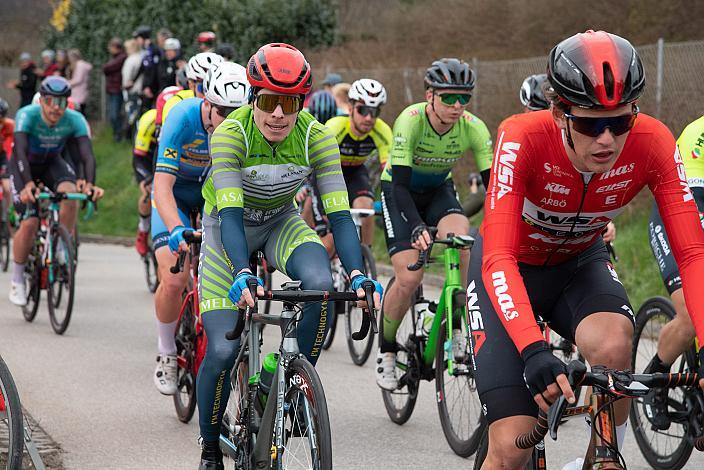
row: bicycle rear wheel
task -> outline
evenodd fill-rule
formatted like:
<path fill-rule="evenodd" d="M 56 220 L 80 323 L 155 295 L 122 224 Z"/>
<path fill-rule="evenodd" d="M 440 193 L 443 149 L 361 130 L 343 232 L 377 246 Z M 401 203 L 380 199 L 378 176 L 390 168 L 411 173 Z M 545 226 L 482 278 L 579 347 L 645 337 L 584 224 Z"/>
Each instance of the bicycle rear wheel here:
<path fill-rule="evenodd" d="M 145 273 L 145 277 L 148 289 L 153 294 L 157 289 L 159 284 L 158 271 L 158 266 L 156 258 L 150 240 L 148 243 L 148 251 L 142 258 L 144 265 Z"/>
<path fill-rule="evenodd" d="M 28 259 L 25 269 L 25 277 L 27 285 L 27 303 L 22 308 L 23 315 L 26 321 L 31 322 L 35 319 L 38 309 L 40 301 L 42 265 L 41 258 L 35 245 Z"/>
<path fill-rule="evenodd" d="M 332 444 L 329 418 L 326 400 L 322 384 L 314 367 L 304 358 L 297 358 L 292 361 L 286 371 L 286 380 L 287 388 L 285 392 L 284 402 L 283 451 L 276 456 L 276 462 L 277 468 L 289 470 L 308 469 L 327 470 L 332 469 Z"/>
<path fill-rule="evenodd" d="M 68 231 L 63 225 L 59 225 L 58 229 L 51 234 L 52 251 L 51 270 L 53 270 L 53 280 L 49 279 L 47 286 L 47 300 L 51 325 L 55 333 L 60 335 L 64 333 L 68 327 L 71 318 L 75 291 L 75 259 L 73 241 Z"/>
<path fill-rule="evenodd" d="M 453 372 L 449 374 L 448 365 L 452 350 L 451 341 L 447 341 L 446 322 L 442 321 L 436 346 L 435 365 L 435 376 L 436 398 L 441 425 L 447 442 L 456 454 L 466 458 L 473 454 L 477 449 L 481 436 L 482 408 L 477 394 L 475 380 L 470 358 L 469 343 L 469 333 L 465 323 L 459 313 L 454 318 L 453 326 L 459 323 L 467 340 L 464 357 L 460 360 L 453 361 Z"/>
<path fill-rule="evenodd" d="M 396 364 L 399 386 L 395 391 L 382 390 L 382 395 L 386 411 L 390 419 L 395 423 L 401 425 L 408 421 L 412 415 L 417 399 L 420 380 L 420 366 L 417 362 L 415 351 L 416 349 L 414 325 L 416 324 L 415 299 L 414 293 L 409 311 L 405 315 L 395 337 L 399 346 Z M 383 301 L 379 318 L 379 327 L 380 339 L 383 334 Z M 392 286 L 394 279 L 393 277 L 387 285 L 386 291 Z"/>
<path fill-rule="evenodd" d="M 193 366 L 195 359 L 196 342 L 195 323 L 195 318 L 192 312 L 192 304 L 189 302 L 180 318 L 176 331 L 175 341 L 177 348 L 177 361 L 178 365 L 177 376 L 177 393 L 173 396 L 173 400 L 178 419 L 183 423 L 187 423 L 192 419 L 196 406 L 196 378 L 193 372 Z"/>
<path fill-rule="evenodd" d="M 19 396 L 13 379 L 7 366 L 2 358 L 0 358 L 0 435 L 2 435 L 3 442 L 0 446 L 0 466 L 9 470 L 20 470 L 22 466 L 24 443 L 24 434 L 23 415 Z"/>
<path fill-rule="evenodd" d="M 7 272 L 9 266 L 10 254 L 10 242 L 11 236 L 8 222 L 5 220 L 0 221 L 0 266 L 3 272 Z"/>
<path fill-rule="evenodd" d="M 653 415 L 646 407 L 649 395 L 633 399 L 630 414 L 630 420 L 638 446 L 647 462 L 654 468 L 660 470 L 675 470 L 684 467 L 688 460 L 693 448 L 688 438 L 688 412 L 685 402 L 685 396 L 682 388 L 669 390 L 668 403 L 668 414 L 671 418 L 671 424 L 668 430 L 658 430 L 652 424 L 648 415 Z M 668 299 L 661 297 L 654 297 L 649 299 L 642 305 L 637 314 L 634 335 L 632 362 L 632 369 L 637 373 L 642 373 L 657 351 L 658 338 L 664 325 L 675 317 L 676 313 L 672 304 Z M 682 371 L 692 367 L 683 356 L 674 363 L 671 369 Z M 680 419 L 674 418 L 680 415 Z"/>
<path fill-rule="evenodd" d="M 356 341 L 352 339 L 352 332 L 359 331 L 364 315 L 363 311 L 354 304 L 350 302 L 345 310 L 345 327 L 348 349 L 351 357 L 354 364 L 361 366 L 366 362 L 371 352 L 374 341 L 374 334 L 371 329 L 366 338 L 360 341 Z M 365 245 L 361 245 L 362 256 L 367 277 L 376 280 L 377 276 L 376 264 L 372 253 L 369 247 Z"/>

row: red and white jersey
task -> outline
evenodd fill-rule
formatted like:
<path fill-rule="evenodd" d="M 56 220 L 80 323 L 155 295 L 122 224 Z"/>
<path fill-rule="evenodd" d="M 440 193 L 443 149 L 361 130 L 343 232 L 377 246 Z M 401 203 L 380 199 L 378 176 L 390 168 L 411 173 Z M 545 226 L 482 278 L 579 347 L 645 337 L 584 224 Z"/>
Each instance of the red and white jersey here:
<path fill-rule="evenodd" d="M 549 110 L 511 116 L 500 125 L 485 206 L 485 216 L 481 229 L 484 240 L 482 275 L 484 283 L 494 306 L 519 352 L 528 345 L 543 338 L 536 322 L 518 266 L 519 262 L 534 265 L 555 265 L 570 259 L 594 243 L 608 223 L 647 185 L 654 195 L 664 222 L 681 275 L 687 304 L 699 338 L 704 338 L 704 289 L 698 288 L 694 281 L 704 279 L 704 236 L 695 203 L 687 183 L 684 167 L 673 137 L 665 125 L 648 115 L 640 114 L 627 138 L 623 149 L 611 170 L 603 174 L 582 173 L 575 169 L 565 151 L 562 132 L 555 124 Z"/>

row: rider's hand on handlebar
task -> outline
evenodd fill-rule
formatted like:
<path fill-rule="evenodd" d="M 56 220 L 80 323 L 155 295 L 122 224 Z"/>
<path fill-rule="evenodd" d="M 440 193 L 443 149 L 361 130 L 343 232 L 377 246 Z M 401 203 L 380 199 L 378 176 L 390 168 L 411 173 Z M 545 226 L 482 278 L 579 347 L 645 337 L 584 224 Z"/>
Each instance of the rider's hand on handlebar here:
<path fill-rule="evenodd" d="M 364 276 L 360 271 L 353 271 L 353 276 L 351 280 L 351 287 L 356 292 L 359 299 L 358 305 L 362 308 L 366 308 L 368 307 L 366 302 L 364 289 L 363 288 L 364 281 L 371 281 L 374 285 L 374 309 L 379 310 L 381 307 L 381 302 L 383 295 L 383 286 L 377 281 Z"/>
<path fill-rule="evenodd" d="M 433 239 L 428 230 L 428 227 L 424 224 L 420 224 L 413 229 L 411 235 L 411 246 L 415 249 L 422 251 L 427 250 L 432 242 Z"/>
<path fill-rule="evenodd" d="M 34 182 L 30 181 L 23 188 L 20 193 L 20 199 L 24 204 L 31 203 L 35 203 L 36 201 L 35 195 L 37 192 L 37 188 Z"/>
<path fill-rule="evenodd" d="M 616 228 L 614 223 L 613 222 L 609 222 L 606 228 L 602 234 L 603 241 L 607 243 L 615 241 L 616 235 Z"/>
<path fill-rule="evenodd" d="M 298 204 L 302 204 L 306 199 L 308 195 L 308 191 L 306 187 L 302 186 L 298 191 L 295 196 L 295 199 Z"/>
<path fill-rule="evenodd" d="M 83 193 L 88 195 L 91 201 L 95 202 L 102 198 L 104 194 L 104 189 L 98 186 L 92 185 L 91 183 L 87 183 L 83 191 Z"/>
<path fill-rule="evenodd" d="M 188 252 L 188 245 L 185 241 L 183 236 L 183 232 L 188 230 L 193 231 L 195 230 L 191 227 L 177 226 L 171 232 L 169 236 L 168 247 L 174 254 L 180 251 L 184 252 Z"/>
<path fill-rule="evenodd" d="M 263 281 L 259 278 L 256 277 L 248 271 L 241 271 L 235 278 L 228 292 L 228 299 L 241 308 L 248 306 L 253 308 L 255 304 L 255 300 L 252 296 L 247 285 L 247 279 L 254 278 L 257 282 L 257 296 L 264 296 Z"/>
<path fill-rule="evenodd" d="M 524 378 L 529 390 L 540 409 L 547 413 L 549 406 L 557 400 L 560 395 L 564 395 L 569 403 L 575 403 L 575 396 L 567 378 L 565 364 L 553 355 L 548 344 L 542 340 L 531 344 L 524 349 L 521 354 L 524 364 Z"/>

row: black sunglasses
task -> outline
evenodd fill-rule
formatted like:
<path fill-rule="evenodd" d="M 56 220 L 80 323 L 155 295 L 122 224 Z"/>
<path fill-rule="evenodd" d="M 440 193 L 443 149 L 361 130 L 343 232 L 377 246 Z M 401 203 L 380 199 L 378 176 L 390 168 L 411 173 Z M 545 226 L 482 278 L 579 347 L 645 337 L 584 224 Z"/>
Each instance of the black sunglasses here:
<path fill-rule="evenodd" d="M 610 117 L 589 117 L 575 116 L 569 113 L 565 113 L 566 118 L 572 121 L 574 130 L 582 134 L 592 137 L 597 137 L 603 133 L 607 128 L 616 136 L 622 135 L 631 130 L 636 120 L 639 110 L 638 106 L 634 105 L 632 113 L 625 115 Z"/>
<path fill-rule="evenodd" d="M 366 117 L 370 115 L 375 118 L 379 116 L 381 110 L 380 107 L 374 107 L 362 105 L 357 105 L 359 106 L 355 106 L 356 111 L 364 117 Z"/>

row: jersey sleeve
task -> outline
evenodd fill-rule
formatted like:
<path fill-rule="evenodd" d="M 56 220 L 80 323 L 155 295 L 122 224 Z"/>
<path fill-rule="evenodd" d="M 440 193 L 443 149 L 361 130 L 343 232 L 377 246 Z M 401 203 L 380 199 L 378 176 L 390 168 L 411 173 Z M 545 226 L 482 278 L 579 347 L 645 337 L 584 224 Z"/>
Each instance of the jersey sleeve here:
<path fill-rule="evenodd" d="M 421 113 L 418 109 L 408 108 L 399 115 L 393 126 L 393 140 L 391 144 L 389 155 L 391 166 L 403 166 L 412 167 L 413 161 L 413 153 L 419 136 L 416 128 L 421 122 Z"/>
<path fill-rule="evenodd" d="M 67 113 L 70 112 L 71 120 L 73 128 L 73 133 L 72 137 L 78 138 L 83 136 L 90 138 L 90 133 L 88 124 L 84 116 L 80 113 L 76 111 L 70 110 L 66 110 Z"/>
<path fill-rule="evenodd" d="M 374 134 L 374 140 L 377 148 L 379 161 L 382 166 L 385 165 L 388 160 L 393 136 L 391 128 L 385 122 L 378 118 L 375 126 L 376 130 Z"/>
<path fill-rule="evenodd" d="M 482 172 L 491 168 L 492 163 L 493 149 L 491 136 L 489 131 L 484 122 L 472 115 L 470 115 L 472 119 L 472 130 L 470 144 L 469 146 L 473 154 L 479 172 Z M 466 117 L 469 113 L 465 113 Z"/>
<path fill-rule="evenodd" d="M 15 133 L 30 133 L 32 126 L 32 120 L 29 111 L 29 107 L 23 107 L 18 110 L 15 117 Z"/>
<path fill-rule="evenodd" d="M 318 189 L 323 205 L 326 214 L 349 210 L 349 199 L 341 168 L 339 146 L 332 133 L 328 128 L 314 121 L 308 129 L 307 144 L 308 162 L 315 176 Z"/>
<path fill-rule="evenodd" d="M 517 123 L 507 119 L 498 130 L 498 139 L 485 206 L 485 215 L 482 228 L 483 247 L 482 280 L 494 308 L 506 330 L 519 352 L 532 343 L 543 340 L 541 332 L 535 320 L 525 285 L 519 271 L 517 260 L 520 246 L 520 235 L 522 220 L 522 211 L 527 183 L 532 176 L 531 149 L 526 135 Z"/>
<path fill-rule="evenodd" d="M 651 162 L 649 186 L 654 195 L 680 272 L 686 305 L 699 339 L 704 340 L 704 291 L 699 284 L 704 277 L 704 234 L 695 202 L 688 184 L 683 162 L 672 135 L 664 125 L 660 123 L 661 129 L 651 146 Z"/>
<path fill-rule="evenodd" d="M 156 110 L 149 110 L 142 115 L 139 120 L 134 144 L 133 153 L 138 156 L 145 157 L 149 155 L 150 148 L 154 140 L 154 134 L 156 126 L 155 123 Z"/>
<path fill-rule="evenodd" d="M 218 211 L 227 208 L 244 208 L 243 193 L 243 187 L 241 170 L 247 151 L 246 137 L 242 125 L 237 120 L 226 120 L 222 125 L 218 126 L 211 138 L 210 149 L 212 161 L 211 178 L 216 202 L 215 206 Z"/>
<path fill-rule="evenodd" d="M 159 141 L 155 173 L 167 173 L 175 176 L 178 174 L 180 158 L 182 151 L 182 146 L 189 135 L 188 127 L 188 122 L 184 107 L 178 107 L 173 109 L 172 118 L 164 123 Z"/>

